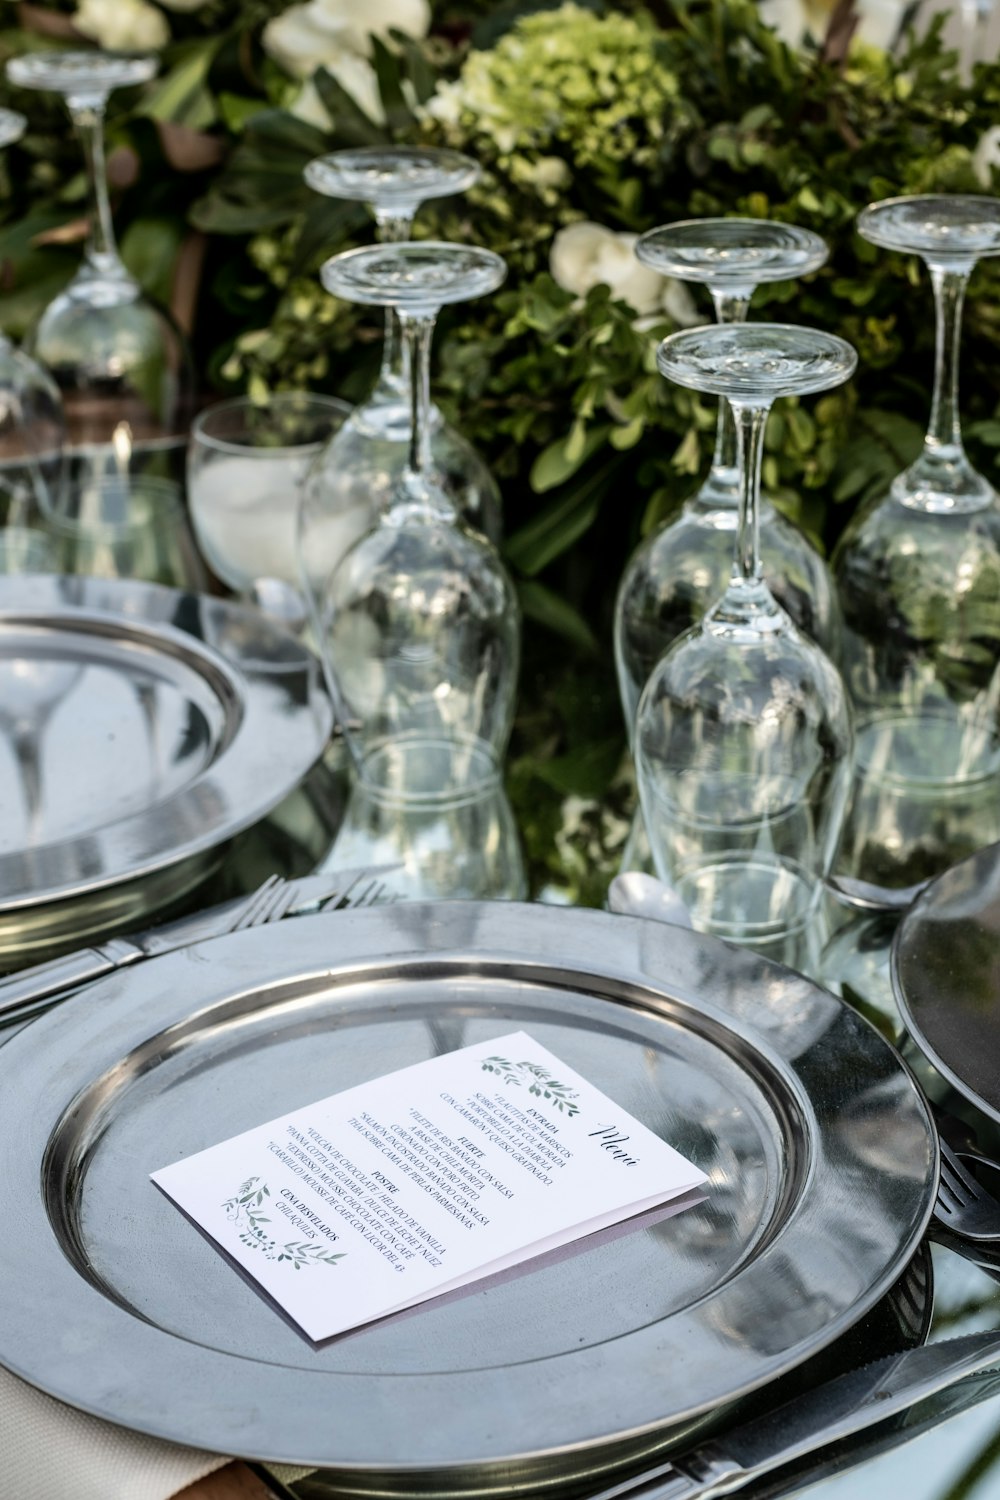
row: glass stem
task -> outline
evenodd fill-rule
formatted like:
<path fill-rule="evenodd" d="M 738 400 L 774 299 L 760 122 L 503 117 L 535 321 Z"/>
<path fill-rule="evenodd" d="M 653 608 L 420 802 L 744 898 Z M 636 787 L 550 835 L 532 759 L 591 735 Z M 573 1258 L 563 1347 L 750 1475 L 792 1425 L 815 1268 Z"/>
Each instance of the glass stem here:
<path fill-rule="evenodd" d="M 92 265 L 101 270 L 119 270 L 121 263 L 114 232 L 106 172 L 104 137 L 104 115 L 105 105 L 103 100 L 72 98 L 67 102 L 82 151 L 89 195 L 89 233 L 85 256 Z"/>
<path fill-rule="evenodd" d="M 376 389 L 398 399 L 410 389 L 410 377 L 407 341 L 404 336 L 399 316 L 395 309 L 390 307 L 385 309 L 385 333 L 381 365 Z M 398 243 L 411 240 L 414 214 L 395 215 L 375 209 L 377 236 L 380 243 Z"/>
<path fill-rule="evenodd" d="M 930 419 L 924 450 L 943 457 L 957 458 L 963 455 L 963 449 L 959 413 L 959 354 L 963 303 L 972 266 L 956 269 L 931 265 L 930 270 L 935 299 L 936 319 L 936 343 L 934 389 Z"/>
<path fill-rule="evenodd" d="M 736 426 L 729 402 L 724 398 L 719 398 L 716 439 L 712 468 L 732 483 L 737 478 L 739 461 Z M 732 293 L 710 288 L 717 320 L 721 324 L 738 324 L 746 321 L 753 289 Z"/>
<path fill-rule="evenodd" d="M 740 510 L 733 570 L 733 581 L 756 585 L 762 578 L 759 543 L 759 523 L 761 476 L 765 431 L 770 405 L 731 403 L 735 421 L 740 471 Z"/>
<path fill-rule="evenodd" d="M 409 471 L 414 478 L 423 479 L 431 467 L 430 430 L 430 355 L 436 319 L 434 315 L 405 313 L 400 316 L 410 366 L 411 426 L 409 457 Z"/>

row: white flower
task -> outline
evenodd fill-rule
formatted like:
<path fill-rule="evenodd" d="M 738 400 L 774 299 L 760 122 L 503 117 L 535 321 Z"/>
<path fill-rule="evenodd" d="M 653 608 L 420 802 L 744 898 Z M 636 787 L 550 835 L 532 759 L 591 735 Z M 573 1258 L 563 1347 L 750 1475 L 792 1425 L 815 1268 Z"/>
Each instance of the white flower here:
<path fill-rule="evenodd" d="M 981 136 L 973 154 L 972 164 L 975 175 L 982 186 L 986 189 L 992 188 L 992 168 L 1000 166 L 1000 126 L 994 126 L 986 130 Z"/>
<path fill-rule="evenodd" d="M 635 234 L 616 232 L 605 226 L 589 221 L 582 221 L 563 228 L 555 235 L 550 252 L 550 272 L 559 286 L 583 298 L 593 286 L 607 284 L 615 297 L 624 300 L 640 315 L 649 314 L 658 308 L 663 292 L 664 277 L 643 265 L 634 256 Z"/>
<path fill-rule="evenodd" d="M 392 28 L 416 37 L 425 36 L 430 22 L 429 0 L 309 0 L 303 4 L 295 4 L 270 20 L 264 28 L 261 38 L 265 49 L 292 77 L 308 79 L 319 66 L 339 65 L 346 53 L 365 59 L 370 55 L 372 35 L 389 42 Z"/>
<path fill-rule="evenodd" d="M 761 18 L 776 30 L 780 38 L 791 47 L 800 47 L 809 37 L 818 42 L 825 35 L 834 7 L 833 0 L 762 0 L 759 7 Z M 857 0 L 859 22 L 854 38 L 864 43 L 885 50 L 891 49 L 898 37 L 908 0 Z"/>
<path fill-rule="evenodd" d="M 674 278 L 666 277 L 662 297 L 662 308 L 678 327 L 687 327 L 703 324 L 709 320 L 700 312 L 686 283 Z"/>
<path fill-rule="evenodd" d="M 105 50 L 122 52 L 155 50 L 164 46 L 170 39 L 169 26 L 162 12 L 144 0 L 81 0 L 72 20 L 74 28 L 83 35 L 95 41 Z"/>

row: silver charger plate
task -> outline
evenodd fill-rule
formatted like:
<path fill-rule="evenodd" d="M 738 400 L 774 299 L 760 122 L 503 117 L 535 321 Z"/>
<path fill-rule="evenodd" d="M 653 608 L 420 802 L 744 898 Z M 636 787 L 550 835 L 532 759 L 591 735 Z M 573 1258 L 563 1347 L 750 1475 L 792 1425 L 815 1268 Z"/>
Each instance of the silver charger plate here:
<path fill-rule="evenodd" d="M 325 1467 L 343 1490 L 361 1494 L 470 1494 L 575 1481 L 691 1436 L 737 1401 L 827 1346 L 876 1303 L 911 1256 L 932 1209 L 936 1140 L 922 1096 L 894 1051 L 847 1006 L 801 977 L 695 933 L 601 913 L 510 904 L 438 903 L 315 916 L 231 936 L 121 972 L 32 1024 L 0 1049 L 0 1363 L 59 1398 L 130 1428 L 217 1451 Z M 315 1348 L 304 1340 L 148 1181 L 152 1170 L 307 1102 L 442 1052 L 523 1028 L 708 1172 L 708 1201 L 674 1218 L 625 1226 Z"/>
<path fill-rule="evenodd" d="M 953 1088 L 1000 1125 L 1000 845 L 994 844 L 973 854 L 934 879 L 901 920 L 893 942 L 890 965 L 893 990 L 906 1027 L 918 1047 Z"/>
<path fill-rule="evenodd" d="M 80 936 L 173 900 L 206 876 L 227 841 L 265 816 L 295 787 L 321 753 L 330 731 L 331 711 L 313 655 L 264 617 L 221 600 L 128 581 L 24 576 L 0 582 L 0 893 L 0 951 L 34 949 L 70 933 Z"/>

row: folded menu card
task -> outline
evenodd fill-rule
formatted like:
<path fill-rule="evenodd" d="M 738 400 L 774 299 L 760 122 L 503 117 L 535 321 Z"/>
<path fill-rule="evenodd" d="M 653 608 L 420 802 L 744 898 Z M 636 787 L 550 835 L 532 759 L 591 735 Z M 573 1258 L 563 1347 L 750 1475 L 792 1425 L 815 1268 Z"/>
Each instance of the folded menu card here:
<path fill-rule="evenodd" d="M 673 1199 L 704 1182 L 704 1174 L 522 1031 L 425 1061 L 303 1107 L 151 1174 L 154 1182 L 316 1342 L 482 1278 Z"/>

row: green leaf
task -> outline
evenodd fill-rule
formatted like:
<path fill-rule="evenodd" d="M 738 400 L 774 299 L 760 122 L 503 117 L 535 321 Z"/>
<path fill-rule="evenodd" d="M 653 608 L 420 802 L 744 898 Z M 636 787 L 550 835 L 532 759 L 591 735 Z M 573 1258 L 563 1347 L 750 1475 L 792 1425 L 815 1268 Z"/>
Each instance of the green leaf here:
<path fill-rule="evenodd" d="M 176 258 L 184 233 L 184 226 L 178 219 L 161 218 L 135 219 L 127 228 L 121 240 L 121 254 L 127 268 L 134 275 L 145 292 L 161 304 L 169 303 Z"/>
<path fill-rule="evenodd" d="M 149 118 L 181 124 L 194 129 L 206 129 L 216 121 L 216 111 L 211 93 L 205 84 L 218 44 L 215 38 L 185 46 L 178 61 L 156 82 L 142 100 L 136 113 Z"/>
<path fill-rule="evenodd" d="M 566 551 L 590 529 L 599 511 L 601 499 L 608 489 L 611 476 L 619 460 L 615 460 L 604 465 L 552 500 L 534 517 L 508 539 L 504 551 L 512 565 L 525 576 L 534 577 L 556 558 Z"/>
<path fill-rule="evenodd" d="M 617 735 L 587 745 L 551 760 L 539 767 L 538 774 L 541 780 L 565 796 L 575 796 L 587 799 L 601 800 L 605 797 L 609 784 L 615 776 L 622 754 L 622 737 Z"/>
<path fill-rule="evenodd" d="M 587 429 L 577 421 L 568 436 L 558 439 L 540 453 L 533 464 L 530 476 L 531 488 L 538 494 L 544 493 L 567 482 L 603 444 L 610 430 L 606 424 Z"/>
<path fill-rule="evenodd" d="M 579 611 L 564 598 L 537 580 L 523 580 L 519 586 L 520 603 L 525 617 L 545 627 L 587 653 L 596 655 L 598 650 L 596 638 Z"/>
<path fill-rule="evenodd" d="M 333 119 L 338 136 L 345 145 L 364 146 L 383 144 L 389 139 L 386 130 L 371 121 L 358 103 L 326 69 L 321 67 L 313 74 L 313 81 L 322 102 Z"/>
<path fill-rule="evenodd" d="M 389 128 L 394 131 L 400 131 L 413 124 L 413 116 L 402 91 L 400 61 L 399 56 L 387 48 L 379 37 L 371 35 L 372 59 L 375 69 L 381 99 Z"/>

